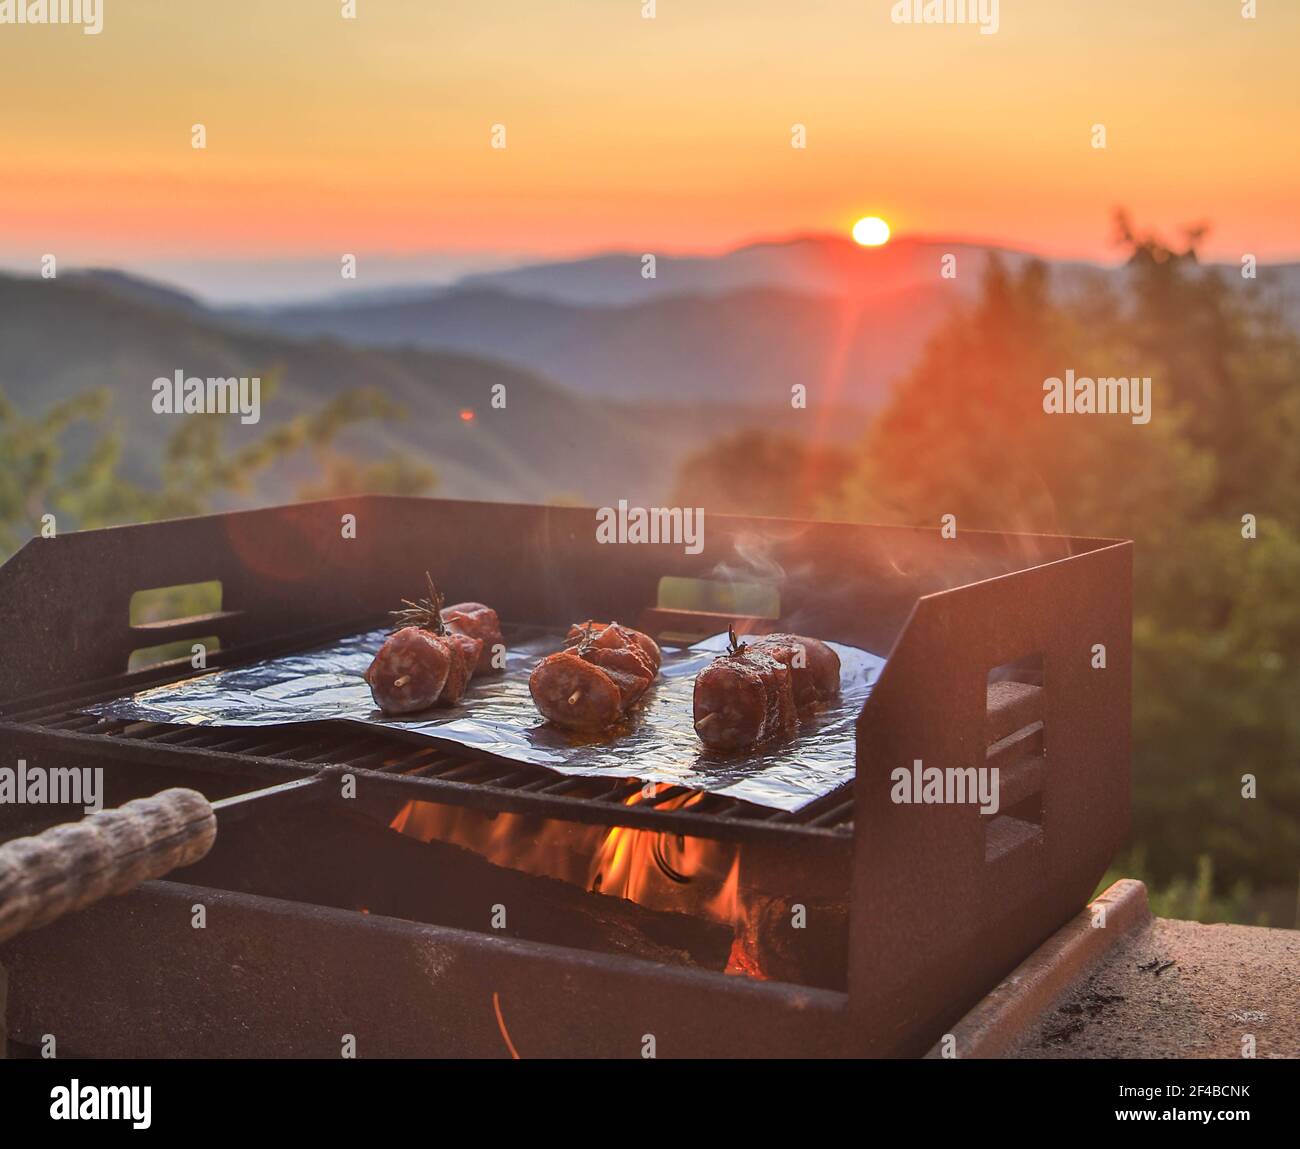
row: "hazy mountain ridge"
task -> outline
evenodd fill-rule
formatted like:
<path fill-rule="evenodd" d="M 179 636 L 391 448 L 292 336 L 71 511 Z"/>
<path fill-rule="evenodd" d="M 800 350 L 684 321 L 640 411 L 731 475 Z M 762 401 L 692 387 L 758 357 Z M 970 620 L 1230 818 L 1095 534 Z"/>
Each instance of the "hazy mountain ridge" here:
<path fill-rule="evenodd" d="M 68 275 L 55 280 L 0 276 L 0 392 L 28 415 L 100 387 L 112 395 L 110 416 L 124 437 L 126 475 L 145 482 L 157 475 L 163 445 L 179 418 L 153 412 L 153 380 L 182 371 L 189 377 L 276 377 L 276 393 L 264 397 L 261 424 L 246 427 L 231 415 L 227 435 L 231 447 L 253 441 L 268 428 L 348 390 L 373 386 L 406 410 L 403 419 L 359 424 L 345 432 L 339 444 L 363 459 L 401 448 L 434 465 L 440 476 L 439 492 L 449 496 L 537 501 L 562 496 L 605 504 L 621 497 L 646 500 L 664 497 L 680 457 L 727 430 L 772 423 L 774 411 L 759 404 L 700 404 L 687 417 L 672 405 L 616 403 L 580 397 L 531 371 L 457 351 L 356 347 L 331 338 L 299 339 L 235 327 L 222 315 L 194 308 L 167 294 L 152 295 L 116 278 Z M 296 464 L 271 477 L 258 495 L 265 501 L 284 501 L 304 472 Z M 68 438 L 72 462 L 84 452 L 90 440 L 83 428 Z M 506 408 L 491 407 L 495 386 L 505 386 Z M 840 418 L 835 433 L 850 435 L 862 425 Z"/>
<path fill-rule="evenodd" d="M 206 311 L 207 307 L 197 296 L 159 280 L 137 275 L 113 268 L 86 268 L 64 273 L 63 280 L 103 287 L 115 294 L 151 306 L 195 312 Z"/>
<path fill-rule="evenodd" d="M 1049 257 L 1008 246 L 941 238 L 901 238 L 871 249 L 840 236 L 815 235 L 780 241 L 758 242 L 713 255 L 656 257 L 654 278 L 643 276 L 643 256 L 632 253 L 610 253 L 582 259 L 536 263 L 508 269 L 468 274 L 443 291 L 491 288 L 526 296 L 589 306 L 639 303 L 674 295 L 716 295 L 762 287 L 821 296 L 875 301 L 903 289 L 941 285 L 967 297 L 975 295 L 989 258 L 997 257 L 1011 271 L 1039 259 L 1050 267 L 1054 281 L 1067 292 L 1095 277 L 1120 277 L 1126 274 L 1123 264 Z M 1258 283 L 1285 299 L 1295 320 L 1300 302 L 1300 262 L 1260 263 Z M 1208 263 L 1233 282 L 1244 283 L 1239 263 Z M 950 255 L 955 276 L 942 280 L 940 271 Z"/>
<path fill-rule="evenodd" d="M 342 444 L 363 457 L 402 447 L 438 467 L 444 493 L 478 498 L 543 499 L 558 495 L 594 500 L 664 497 L 680 458 L 725 433 L 759 425 L 805 437 L 853 438 L 914 363 L 933 330 L 974 291 L 988 250 L 946 243 L 903 243 L 885 259 L 834 240 L 754 246 L 722 257 L 723 270 L 702 256 L 645 281 L 637 257 L 626 255 L 473 276 L 459 286 L 293 308 L 217 310 L 169 286 L 110 270 L 65 273 L 55 280 L 0 276 L 0 387 L 24 411 L 107 386 L 126 441 L 128 474 L 148 478 L 174 421 L 151 412 L 152 382 L 158 376 L 276 375 L 280 387 L 263 415 L 267 425 L 313 408 L 340 392 L 371 385 L 407 409 L 405 419 L 350 429 Z M 1300 311 L 1300 264 L 1261 266 L 1259 286 L 1296 321 Z M 1124 269 L 1069 263 L 1051 269 L 1064 294 L 1125 273 Z M 956 247 L 958 278 L 939 280 L 936 252 Z M 507 386 L 507 410 L 492 410 L 489 397 L 497 382 Z M 807 386 L 809 411 L 791 408 L 791 387 Z M 578 304 L 563 298 L 585 292 L 604 301 Z M 622 290 L 607 290 L 609 274 L 627 277 Z M 664 291 L 669 283 L 694 285 L 693 294 Z M 258 433 L 232 423 L 232 440 Z M 1032 257 L 1002 252 L 1012 266 Z M 638 302 L 625 300 L 629 288 L 646 293 Z"/>
<path fill-rule="evenodd" d="M 405 419 L 361 424 L 345 432 L 344 445 L 364 457 L 401 447 L 435 465 L 445 494 L 497 498 L 546 497 L 557 488 L 594 493 L 629 463 L 632 473 L 661 474 L 660 452 L 600 405 L 583 402 L 534 374 L 499 363 L 458 354 L 352 348 L 333 340 L 296 341 L 272 334 L 233 330 L 213 315 L 143 301 L 79 276 L 53 282 L 0 276 L 0 387 L 20 411 L 33 412 L 101 386 L 112 395 L 111 415 L 124 436 L 127 474 L 144 479 L 157 470 L 162 445 L 178 419 L 152 411 L 152 380 L 182 370 L 188 376 L 275 376 L 275 395 L 264 396 L 261 424 L 245 427 L 232 415 L 227 435 L 232 446 L 252 441 L 269 427 L 349 390 L 372 385 L 406 409 Z M 497 383 L 506 386 L 506 409 L 491 409 L 491 394 Z M 460 418 L 462 409 L 476 412 L 472 423 Z"/>
<path fill-rule="evenodd" d="M 282 310 L 269 317 L 243 316 L 240 322 L 300 338 L 328 335 L 359 345 L 437 348 L 487 355 L 537 370 L 582 394 L 597 398 L 650 399 L 708 398 L 722 402 L 788 403 L 793 383 L 807 384 L 813 396 L 872 410 L 887 396 L 889 384 L 912 364 L 928 336 L 956 301 L 956 293 L 939 285 L 904 288 L 868 303 L 759 287 L 713 296 L 669 296 L 634 305 L 580 306 L 484 288 L 465 288 L 430 300 L 340 308 Z"/>
<path fill-rule="evenodd" d="M 954 307 L 974 297 L 989 259 L 995 256 L 1014 270 L 1036 257 L 1010 249 L 940 240 L 901 240 L 873 250 L 831 236 L 747 246 L 718 256 L 658 257 L 653 278 L 644 277 L 641 257 L 627 252 L 471 275 L 453 286 L 378 296 L 362 290 L 352 305 L 341 302 L 227 312 L 236 322 L 299 337 L 331 335 L 354 344 L 452 349 L 490 356 L 538 371 L 587 396 L 638 399 L 701 397 L 736 403 L 785 401 L 794 383 L 806 384 L 816 396 L 871 411 L 887 398 L 892 384 L 914 365 L 927 339 Z M 1125 268 L 1075 261 L 1049 262 L 1055 287 L 1064 297 L 1127 275 Z M 1300 264 L 1261 268 L 1261 283 L 1300 327 Z M 940 276 L 943 259 L 954 256 L 955 279 Z"/>
<path fill-rule="evenodd" d="M 832 236 L 814 236 L 750 244 L 717 254 L 684 256 L 668 254 L 655 256 L 653 279 L 644 275 L 644 254 L 612 253 L 575 260 L 532 264 L 516 268 L 465 275 L 456 286 L 461 289 L 485 287 L 588 306 L 637 303 L 679 295 L 720 295 L 742 290 L 765 287 L 822 296 L 872 298 L 907 288 L 937 285 L 941 257 L 954 254 L 961 274 L 950 284 L 973 291 L 986 259 L 995 252 L 1013 267 L 1034 257 L 1012 249 L 952 241 L 901 239 L 877 248 L 865 248 L 848 239 Z"/>

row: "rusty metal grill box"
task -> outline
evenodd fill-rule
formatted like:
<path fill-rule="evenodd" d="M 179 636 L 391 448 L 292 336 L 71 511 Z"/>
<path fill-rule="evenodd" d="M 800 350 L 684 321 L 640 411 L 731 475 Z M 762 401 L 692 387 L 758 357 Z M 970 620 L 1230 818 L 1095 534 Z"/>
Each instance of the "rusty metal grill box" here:
<path fill-rule="evenodd" d="M 917 1054 L 1085 903 L 1127 833 L 1130 717 L 1131 544 L 1117 541 L 857 525 L 708 515 L 702 554 L 668 544 L 600 545 L 593 510 L 371 496 L 34 539 L 0 570 L 0 734 L 5 760 L 103 766 L 110 805 L 179 783 L 218 797 L 346 770 L 369 802 L 424 801 L 596 826 L 619 825 L 739 843 L 753 882 L 796 898 L 841 900 L 848 908 L 842 983 L 834 988 L 765 981 L 342 907 L 320 892 L 366 862 L 365 833 L 318 820 L 291 787 L 250 807 L 203 863 L 0 948 L 10 975 L 10 1031 L 22 1041 L 56 1022 L 83 1053 L 337 1056 L 337 1033 L 355 1032 L 369 1054 L 504 1054 L 498 1013 L 507 1002 L 515 1044 L 528 1055 L 639 1056 L 641 1036 L 655 1033 L 661 1055 Z M 655 629 L 716 629 L 728 620 L 660 605 L 663 578 L 767 583 L 780 595 L 775 626 L 888 654 L 888 662 L 858 721 L 855 783 L 792 814 L 712 795 L 682 810 L 665 799 L 627 804 L 636 783 L 556 777 L 545 771 L 334 727 L 220 730 L 103 723 L 78 712 L 87 703 L 194 673 L 187 662 L 126 673 L 135 649 L 218 635 L 213 668 L 295 650 L 375 624 L 429 570 L 451 596 L 491 603 L 506 622 L 557 626 L 583 617 L 613 617 Z M 970 805 L 904 806 L 890 800 L 891 771 L 919 760 L 937 767 L 999 766 L 1003 809 L 990 819 Z M 132 626 L 130 600 L 139 589 L 219 580 L 222 609 L 203 616 Z M 0 809 L 0 835 L 31 831 L 30 811 Z M 192 930 L 187 908 L 201 900 L 221 926 L 214 932 Z M 271 836 L 278 854 L 252 849 Z"/>

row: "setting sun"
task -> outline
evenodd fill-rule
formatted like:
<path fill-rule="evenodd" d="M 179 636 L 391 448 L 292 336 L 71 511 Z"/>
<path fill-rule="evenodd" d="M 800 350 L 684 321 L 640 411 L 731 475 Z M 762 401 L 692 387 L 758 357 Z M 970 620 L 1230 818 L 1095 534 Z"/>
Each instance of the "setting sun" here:
<path fill-rule="evenodd" d="M 868 246 L 880 246 L 887 242 L 890 237 L 890 229 L 887 223 L 879 217 L 872 216 L 859 219 L 852 228 L 852 237 L 859 245 Z"/>

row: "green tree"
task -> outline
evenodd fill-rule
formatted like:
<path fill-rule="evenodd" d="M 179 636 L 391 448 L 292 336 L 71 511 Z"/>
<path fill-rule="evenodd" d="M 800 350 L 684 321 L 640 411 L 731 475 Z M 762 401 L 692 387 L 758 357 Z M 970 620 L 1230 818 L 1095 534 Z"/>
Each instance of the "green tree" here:
<path fill-rule="evenodd" d="M 1176 246 L 1135 230 L 1122 215 L 1116 229 L 1129 257 L 1122 273 L 1062 292 L 1037 262 L 1014 274 L 991 259 L 978 298 L 936 333 L 913 371 L 899 381 L 844 478 L 810 490 L 793 480 L 801 470 L 799 451 L 728 440 L 690 460 L 682 472 L 679 497 L 701 489 L 729 510 L 786 515 L 811 504 L 823 517 L 933 525 L 950 512 L 965 527 L 1132 538 L 1135 542 L 1134 834 L 1148 878 L 1185 890 L 1213 881 L 1233 895 L 1221 905 L 1245 906 L 1239 883 L 1280 887 L 1294 884 L 1300 845 L 1300 600 L 1295 591 L 1300 555 L 1300 341 L 1258 294 L 1199 263 L 1196 250 L 1204 229 L 1191 229 Z M 1079 376 L 1150 376 L 1152 419 L 1143 426 L 1126 418 L 1056 415 L 1043 412 L 1043 384 L 1071 369 Z M 1256 515 L 1258 538 L 1243 538 L 1242 515 Z M 1243 798 L 1244 775 L 1253 775 L 1259 797 Z"/>
<path fill-rule="evenodd" d="M 1206 855 L 1225 888 L 1243 878 L 1276 885 L 1295 881 L 1300 836 L 1300 599 L 1294 594 L 1300 551 L 1295 510 L 1300 447 L 1297 407 L 1300 343 L 1259 300 L 1196 260 L 1197 231 L 1179 251 L 1135 232 L 1122 216 L 1119 231 L 1130 252 L 1124 292 L 1098 285 L 1065 303 L 1053 297 L 1045 268 L 1032 264 L 1016 277 L 992 262 L 977 303 L 938 334 L 872 430 L 855 476 L 824 504 L 830 514 L 931 524 L 947 512 L 968 526 L 1129 537 L 1135 540 L 1134 832 L 1157 879 L 1192 874 Z M 1078 374 L 1151 376 L 1153 420 L 1142 426 L 1123 418 L 1050 415 L 1041 411 L 1043 381 L 1069 368 Z M 1258 515 L 1258 539 L 1242 538 L 1243 513 Z M 1259 798 L 1242 798 L 1243 774 L 1257 778 Z"/>
<path fill-rule="evenodd" d="M 714 513 L 757 513 L 780 517 L 806 518 L 814 513 L 825 490 L 838 488 L 853 470 L 853 454 L 845 448 L 825 445 L 815 446 L 795 436 L 766 431 L 742 431 L 690 455 L 680 464 L 672 500 L 675 505 L 699 505 Z"/>
<path fill-rule="evenodd" d="M 338 437 L 359 422 L 399 418 L 403 412 L 376 388 L 346 391 L 315 409 L 272 424 L 254 441 L 232 449 L 227 438 L 229 416 L 196 414 L 182 419 L 163 447 L 158 483 L 145 486 L 122 475 L 122 435 L 108 419 L 109 395 L 101 390 L 52 404 L 37 416 L 26 416 L 0 392 L 0 560 L 9 555 L 40 529 L 42 515 L 55 514 L 59 531 L 206 513 L 220 502 L 257 502 L 259 480 L 292 460 L 303 460 L 314 475 L 298 485 L 299 498 L 313 498 L 363 492 L 422 494 L 434 489 L 438 478 L 432 468 L 399 451 L 363 463 L 337 448 Z M 274 397 L 274 379 L 263 381 L 263 397 L 268 407 Z"/>

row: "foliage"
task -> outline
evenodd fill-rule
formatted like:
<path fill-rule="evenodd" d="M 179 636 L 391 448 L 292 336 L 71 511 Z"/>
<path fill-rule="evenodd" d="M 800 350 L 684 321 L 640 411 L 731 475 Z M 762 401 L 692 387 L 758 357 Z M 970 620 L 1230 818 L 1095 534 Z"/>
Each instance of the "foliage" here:
<path fill-rule="evenodd" d="M 1201 855 L 1197 860 L 1194 878 L 1178 875 L 1163 882 L 1151 875 L 1144 852 L 1140 847 L 1128 852 L 1113 865 L 1099 884 L 1094 897 L 1121 878 L 1140 879 L 1147 887 L 1148 903 L 1157 917 L 1195 921 L 1208 924 L 1228 922 L 1256 925 L 1288 926 L 1290 921 L 1272 921 L 1267 911 L 1259 908 L 1246 882 L 1241 879 L 1225 892 L 1216 892 L 1213 861 L 1209 855 Z"/>
<path fill-rule="evenodd" d="M 318 478 L 301 484 L 296 493 L 300 500 L 327 499 L 347 494 L 363 493 L 374 494 L 427 495 L 437 487 L 437 474 L 436 470 L 403 451 L 393 450 L 387 457 L 376 460 L 360 460 L 354 455 L 335 450 L 322 450 L 317 452 L 320 474 Z"/>
<path fill-rule="evenodd" d="M 1134 230 L 1123 216 L 1118 229 L 1130 255 L 1120 288 L 1099 280 L 1067 295 L 1053 288 L 1046 267 L 1032 263 L 1016 275 L 992 260 L 977 300 L 937 333 L 867 435 L 847 482 L 821 488 L 815 507 L 825 517 L 935 525 L 950 512 L 961 526 L 1135 539 L 1134 835 L 1149 879 L 1185 900 L 1211 878 L 1200 859 L 1212 857 L 1221 896 L 1244 880 L 1261 887 L 1294 886 L 1300 845 L 1300 600 L 1295 590 L 1300 564 L 1300 342 L 1256 296 L 1197 262 L 1198 229 L 1176 248 Z M 1139 426 L 1125 416 L 1047 415 L 1042 406 L 1044 381 L 1071 369 L 1079 376 L 1150 376 L 1152 420 Z M 782 477 L 762 451 L 753 457 L 724 443 L 716 454 L 729 508 L 767 514 Z M 1243 538 L 1242 515 L 1256 515 L 1258 538 Z M 1243 775 L 1255 776 L 1259 797 L 1243 798 Z"/>
<path fill-rule="evenodd" d="M 706 506 L 711 513 L 756 513 L 778 517 L 808 518 L 815 510 L 822 491 L 840 486 L 853 470 L 853 455 L 846 449 L 828 445 L 814 445 L 796 436 L 758 430 L 737 433 L 687 457 L 681 465 L 671 505 Z"/>
<path fill-rule="evenodd" d="M 102 390 L 54 404 L 34 418 L 26 416 L 0 391 L 0 557 L 6 557 L 21 546 L 39 527 L 41 516 L 73 492 L 89 484 L 101 484 L 104 474 L 116 468 L 116 451 L 112 442 L 102 439 L 73 475 L 61 474 L 63 439 L 78 424 L 102 424 L 108 396 Z"/>
<path fill-rule="evenodd" d="M 206 513 L 224 499 L 254 502 L 258 480 L 296 459 L 305 458 L 316 474 L 299 486 L 299 497 L 321 498 L 349 492 L 424 494 L 437 484 L 434 470 L 400 451 L 364 463 L 337 449 L 336 442 L 345 431 L 363 421 L 397 419 L 403 412 L 377 389 L 361 388 L 343 392 L 313 410 L 273 423 L 252 441 L 233 448 L 229 444 L 230 415 L 196 414 L 182 419 L 164 447 L 160 482 L 147 487 L 124 476 L 121 429 L 110 421 L 108 392 L 100 390 L 52 404 L 36 416 L 25 415 L 0 392 L 0 558 L 6 557 L 39 531 L 42 515 L 54 513 L 59 531 Z M 274 400 L 274 379 L 263 379 L 264 407 Z"/>

